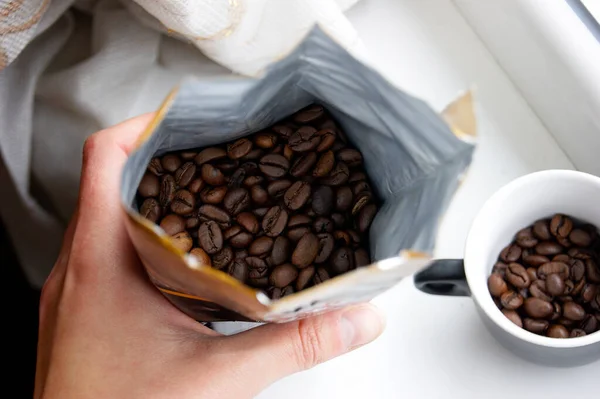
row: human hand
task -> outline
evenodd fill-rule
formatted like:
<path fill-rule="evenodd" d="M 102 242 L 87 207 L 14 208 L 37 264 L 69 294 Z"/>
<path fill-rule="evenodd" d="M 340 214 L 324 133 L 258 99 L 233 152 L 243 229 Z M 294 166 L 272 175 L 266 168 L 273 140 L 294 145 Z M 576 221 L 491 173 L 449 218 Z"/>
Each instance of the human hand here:
<path fill-rule="evenodd" d="M 40 325 L 34 398 L 221 398 L 251 398 L 277 379 L 304 370 L 370 342 L 382 332 L 384 321 L 373 305 L 365 304 L 286 324 L 269 324 L 232 336 L 222 336 L 190 318 L 170 304 L 149 281 L 126 233 L 119 197 L 119 185 L 121 170 L 138 136 L 154 115 L 145 115 L 92 135 L 85 144 L 78 206 L 66 232 L 59 257 L 42 291 L 40 306 Z"/>

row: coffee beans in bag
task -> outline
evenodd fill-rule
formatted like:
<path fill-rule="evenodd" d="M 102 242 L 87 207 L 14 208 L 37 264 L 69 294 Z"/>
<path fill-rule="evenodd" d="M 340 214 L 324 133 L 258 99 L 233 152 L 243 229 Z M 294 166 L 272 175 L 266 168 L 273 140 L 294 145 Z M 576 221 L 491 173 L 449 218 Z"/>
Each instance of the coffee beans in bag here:
<path fill-rule="evenodd" d="M 282 322 L 368 300 L 429 263 L 438 221 L 457 186 L 460 176 L 469 164 L 474 146 L 462 137 L 472 138 L 472 121 L 461 122 L 465 115 L 472 116 L 468 95 L 447 109 L 448 123 L 424 103 L 398 90 L 373 70 L 360 63 L 316 28 L 293 53 L 273 66 L 260 79 L 192 80 L 184 82 L 167 100 L 129 158 L 123 172 L 121 198 L 127 217 L 128 232 L 151 280 L 164 295 L 184 312 L 199 321 L 236 320 Z"/>

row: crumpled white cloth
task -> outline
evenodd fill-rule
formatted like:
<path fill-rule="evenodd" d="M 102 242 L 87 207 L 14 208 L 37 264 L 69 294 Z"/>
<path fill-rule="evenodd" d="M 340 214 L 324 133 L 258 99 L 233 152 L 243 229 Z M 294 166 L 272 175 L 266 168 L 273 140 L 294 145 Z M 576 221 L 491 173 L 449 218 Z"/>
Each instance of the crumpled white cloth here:
<path fill-rule="evenodd" d="M 315 23 L 319 23 L 323 29 L 357 56 L 364 51 L 355 31 L 342 13 L 358 0 L 134 0 L 0 0 L 0 214 L 28 278 L 33 285 L 41 287 L 57 256 L 64 230 L 76 203 L 83 142 L 93 132 L 139 114 L 157 109 L 170 90 L 182 79 L 190 75 L 208 77 L 234 72 L 252 76 L 258 75 L 271 63 L 285 56 L 304 36 Z"/>

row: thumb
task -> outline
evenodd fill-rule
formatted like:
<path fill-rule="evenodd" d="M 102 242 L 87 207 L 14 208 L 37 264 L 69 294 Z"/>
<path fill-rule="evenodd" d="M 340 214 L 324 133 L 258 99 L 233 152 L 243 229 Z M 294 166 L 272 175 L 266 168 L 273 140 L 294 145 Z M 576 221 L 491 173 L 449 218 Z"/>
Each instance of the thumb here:
<path fill-rule="evenodd" d="M 305 370 L 371 342 L 381 334 L 385 325 L 385 319 L 378 309 L 369 303 L 356 306 L 301 320 L 284 324 L 267 324 L 227 338 L 229 349 L 238 354 L 236 362 L 243 381 L 252 381 L 255 389 L 259 391 L 279 379 L 299 371 Z"/>

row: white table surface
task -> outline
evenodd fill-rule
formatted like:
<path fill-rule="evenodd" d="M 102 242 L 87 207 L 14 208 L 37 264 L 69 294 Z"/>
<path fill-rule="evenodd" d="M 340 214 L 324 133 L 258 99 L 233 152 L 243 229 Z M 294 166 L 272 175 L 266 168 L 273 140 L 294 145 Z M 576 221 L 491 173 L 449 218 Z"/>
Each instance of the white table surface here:
<path fill-rule="evenodd" d="M 440 110 L 461 91 L 474 85 L 477 89 L 480 141 L 468 177 L 457 193 L 440 229 L 436 249 L 437 257 L 461 257 L 470 223 L 486 199 L 497 189 L 514 178 L 534 171 L 553 168 L 572 169 L 573 166 L 513 85 L 465 22 L 449 0 L 363 0 L 347 13 L 369 50 L 373 65 L 402 88 L 428 101 L 435 108 Z M 528 363 L 504 349 L 491 337 L 478 318 L 470 298 L 448 298 L 425 295 L 415 289 L 410 278 L 395 287 L 372 301 L 387 313 L 388 323 L 384 334 L 370 345 L 310 370 L 279 381 L 260 395 L 259 399 L 282 398 L 503 398 L 563 398 L 569 394 L 585 397 L 599 397 L 600 362 L 572 369 L 551 368 Z"/>

